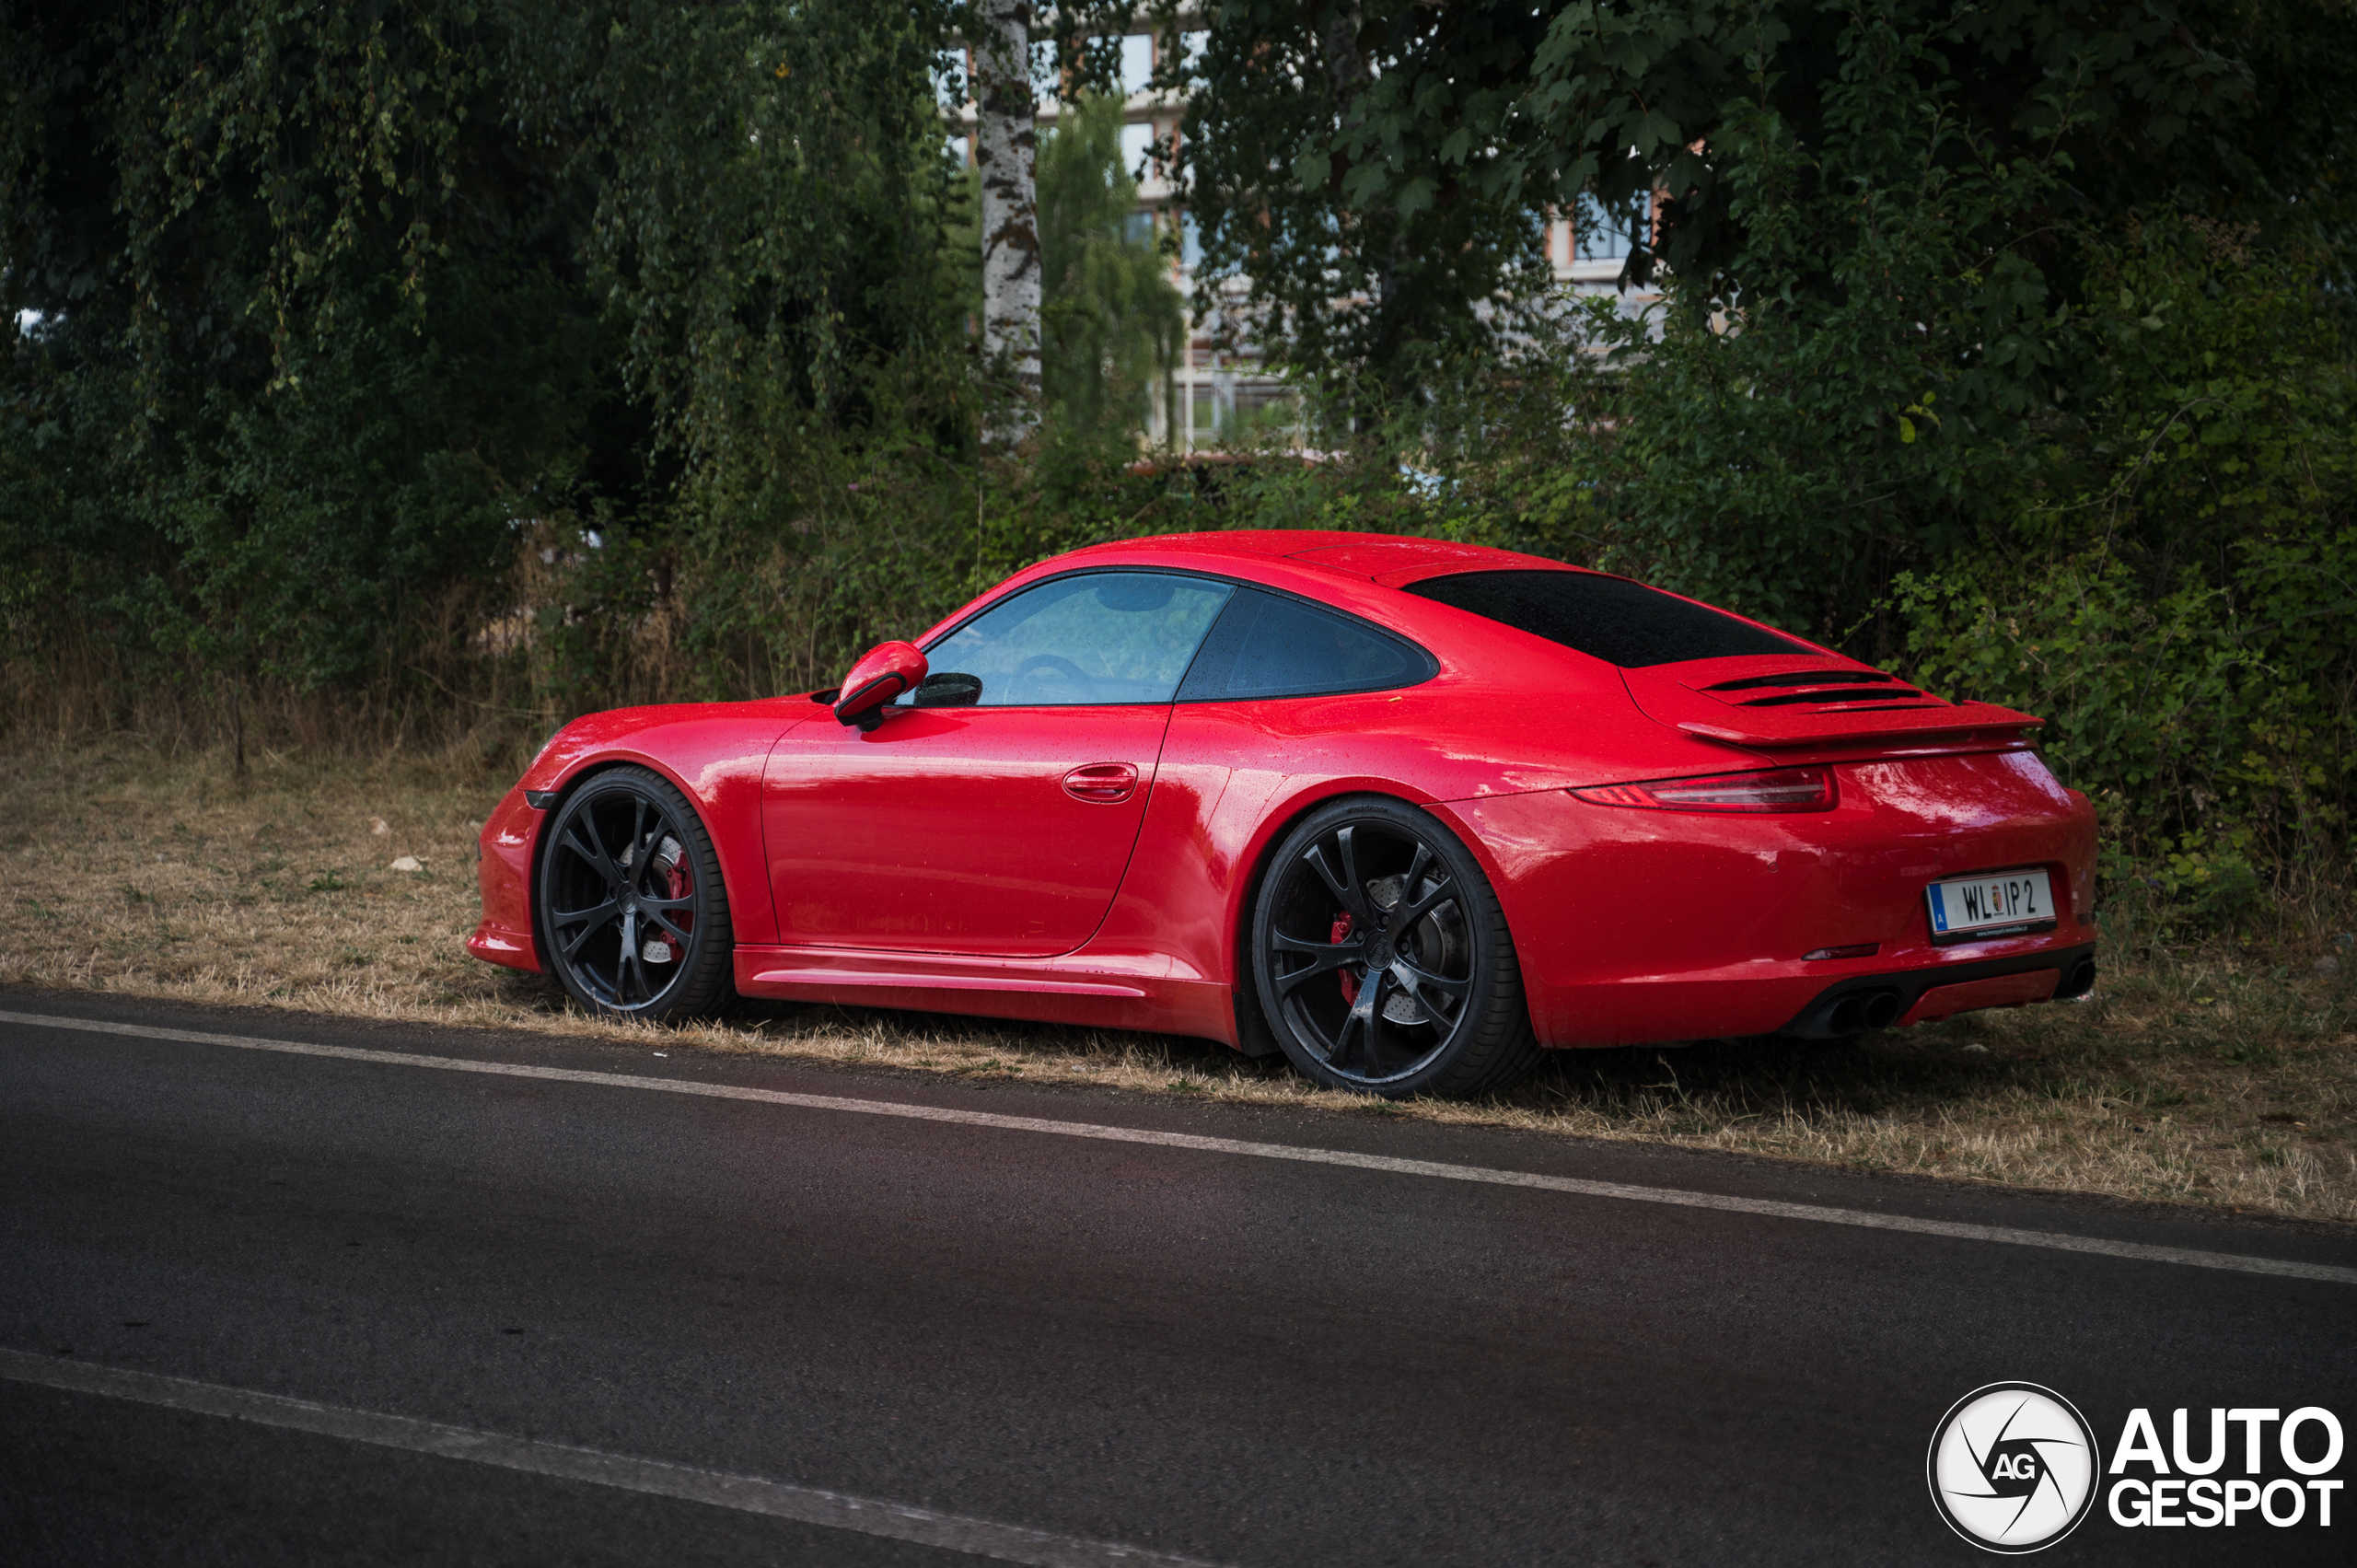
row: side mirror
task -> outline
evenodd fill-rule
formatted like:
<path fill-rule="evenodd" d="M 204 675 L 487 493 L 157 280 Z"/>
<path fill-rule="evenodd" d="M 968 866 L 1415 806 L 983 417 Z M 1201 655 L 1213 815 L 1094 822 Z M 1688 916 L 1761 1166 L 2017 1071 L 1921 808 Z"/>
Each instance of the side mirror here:
<path fill-rule="evenodd" d="M 843 679 L 832 711 L 839 723 L 869 731 L 880 725 L 891 702 L 922 682 L 928 668 L 925 654 L 908 642 L 895 641 L 880 644 L 858 660 Z"/>

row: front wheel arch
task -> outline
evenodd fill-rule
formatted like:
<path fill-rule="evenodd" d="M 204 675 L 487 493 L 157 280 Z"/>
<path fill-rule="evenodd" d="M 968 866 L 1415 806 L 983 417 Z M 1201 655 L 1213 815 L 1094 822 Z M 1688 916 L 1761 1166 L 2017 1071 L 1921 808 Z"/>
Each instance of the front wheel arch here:
<path fill-rule="evenodd" d="M 586 768 L 563 783 L 560 796 L 546 809 L 533 846 L 528 891 L 533 938 L 543 970 L 575 1002 L 596 1015 L 671 1021 L 709 1012 L 734 994 L 732 902 L 702 802 L 661 768 L 624 756 Z M 688 870 L 696 899 L 695 920 L 674 981 L 645 996 L 607 995 L 575 971 L 577 967 L 561 949 L 550 919 L 551 858 L 562 831 L 573 823 L 575 805 L 587 794 L 637 795 L 660 803 L 679 840 L 679 865 Z M 651 923 L 645 933 L 664 947 L 678 949 L 676 938 L 664 939 Z M 659 823 L 643 849 L 652 851 L 664 838 Z M 648 887 L 635 889 L 642 897 L 678 890 Z M 678 912 L 654 909 L 649 896 L 649 921 Z"/>
<path fill-rule="evenodd" d="M 542 958 L 542 972 L 547 972 L 545 935 L 541 926 L 539 893 L 541 864 L 549 844 L 550 830 L 575 795 L 601 776 L 621 769 L 635 768 L 650 773 L 677 790 L 701 819 L 708 807 L 687 784 L 666 767 L 643 755 L 621 754 L 599 757 L 578 765 L 574 772 L 556 780 L 554 798 L 539 811 L 527 872 L 526 893 L 535 952 Z M 736 907 L 733 889 L 727 889 L 732 912 Z"/>

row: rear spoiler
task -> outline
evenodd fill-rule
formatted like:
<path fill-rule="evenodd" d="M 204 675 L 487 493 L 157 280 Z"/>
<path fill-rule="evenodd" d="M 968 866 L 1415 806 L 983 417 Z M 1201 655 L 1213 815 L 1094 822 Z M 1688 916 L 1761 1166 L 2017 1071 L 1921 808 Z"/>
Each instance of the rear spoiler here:
<path fill-rule="evenodd" d="M 1751 748 L 1774 748 L 1871 741 L 1949 739 L 1986 731 L 1991 739 L 2011 738 L 2023 729 L 2042 726 L 2042 719 L 1987 703 L 1967 703 L 1945 709 L 1891 713 L 1856 712 L 1840 714 L 1795 715 L 1782 721 L 1747 715 L 1734 724 L 1682 720 L 1674 726 L 1698 738 Z"/>
<path fill-rule="evenodd" d="M 1836 712 L 1807 712 L 1790 707 L 1735 707 L 1672 681 L 1632 670 L 1622 672 L 1632 695 L 1648 716 L 1699 738 L 1756 749 L 1883 742 L 1953 742 L 1975 735 L 1997 743 L 2019 738 L 2019 732 L 2045 723 L 2037 716 L 1989 703 L 1976 702 L 1881 707 L 1864 704 Z"/>

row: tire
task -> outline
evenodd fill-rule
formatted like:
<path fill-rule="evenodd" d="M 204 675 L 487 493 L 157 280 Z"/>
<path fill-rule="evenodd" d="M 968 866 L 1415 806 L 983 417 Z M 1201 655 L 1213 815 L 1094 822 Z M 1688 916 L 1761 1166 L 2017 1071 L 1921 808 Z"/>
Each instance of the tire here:
<path fill-rule="evenodd" d="M 656 1021 L 684 1018 L 711 1009 L 729 995 L 733 943 L 726 893 L 709 836 L 690 802 L 668 781 L 644 767 L 625 766 L 593 774 L 566 797 L 548 827 L 535 883 L 534 911 L 544 962 L 576 1003 L 600 1016 Z"/>
<path fill-rule="evenodd" d="M 1353 796 L 1323 805 L 1295 826 L 1271 855 L 1254 907 L 1251 962 L 1262 1009 L 1281 1048 L 1301 1073 L 1324 1086 L 1398 1099 L 1420 1095 L 1467 1097 L 1500 1091 L 1523 1076 L 1538 1060 L 1518 966 L 1502 909 L 1478 864 L 1456 835 L 1430 814 L 1389 796 Z"/>

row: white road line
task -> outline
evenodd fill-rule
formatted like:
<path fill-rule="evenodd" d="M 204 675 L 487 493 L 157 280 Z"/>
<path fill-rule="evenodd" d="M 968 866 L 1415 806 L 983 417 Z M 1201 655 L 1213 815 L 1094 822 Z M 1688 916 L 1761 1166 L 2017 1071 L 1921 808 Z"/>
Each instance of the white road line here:
<path fill-rule="evenodd" d="M 1199 1560 L 750 1477 L 526 1439 L 419 1420 L 338 1407 L 207 1383 L 0 1349 L 0 1378 L 94 1395 L 707 1504 L 1043 1568 L 1213 1568 Z"/>
<path fill-rule="evenodd" d="M 673 1079 L 379 1051 L 2 1011 L 0 1022 L 395 1065 L 751 1101 L 819 1110 L 874 1115 L 1381 1171 L 1393 1174 L 1551 1191 L 1577 1195 L 1734 1213 L 2355 1285 L 2357 1268 L 2136 1243 L 2094 1237 L 1953 1222 L 1846 1209 L 1301 1146 Z"/>

